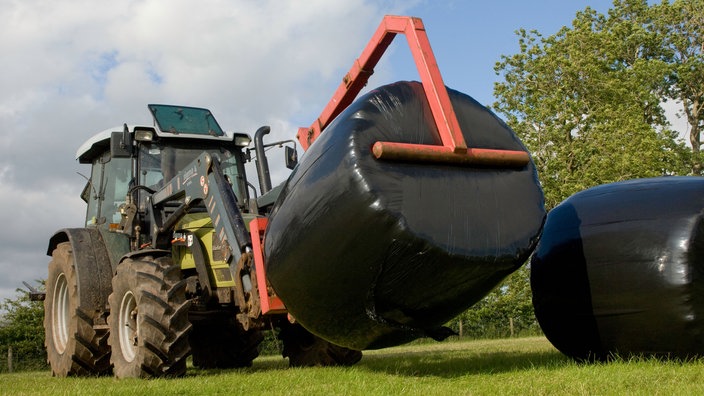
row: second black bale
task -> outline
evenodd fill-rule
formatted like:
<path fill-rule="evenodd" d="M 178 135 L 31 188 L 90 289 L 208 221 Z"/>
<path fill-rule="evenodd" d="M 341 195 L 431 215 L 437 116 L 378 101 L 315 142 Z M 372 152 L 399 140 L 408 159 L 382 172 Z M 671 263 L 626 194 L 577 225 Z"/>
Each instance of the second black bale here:
<path fill-rule="evenodd" d="M 613 356 L 643 355 L 685 358 L 704 355 L 704 177 L 662 177 L 628 181 L 598 186 L 573 195 L 552 210 L 548 216 L 542 238 L 531 263 L 531 285 L 536 316 L 547 338 L 563 353 L 578 360 L 603 360 Z"/>

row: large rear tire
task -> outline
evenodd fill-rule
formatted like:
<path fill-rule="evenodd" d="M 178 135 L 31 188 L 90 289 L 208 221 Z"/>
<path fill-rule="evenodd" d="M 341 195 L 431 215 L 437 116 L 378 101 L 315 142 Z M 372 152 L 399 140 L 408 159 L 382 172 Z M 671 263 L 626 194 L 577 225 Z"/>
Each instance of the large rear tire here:
<path fill-rule="evenodd" d="M 284 346 L 282 355 L 289 358 L 289 366 L 294 367 L 323 366 L 350 366 L 355 364 L 361 360 L 362 356 L 362 352 L 333 344 L 321 338 L 314 335 L 298 324 L 290 324 L 283 327 L 278 337 L 283 341 Z"/>
<path fill-rule="evenodd" d="M 94 313 L 87 307 L 80 307 L 78 295 L 80 289 L 84 293 L 91 294 L 91 289 L 94 285 L 85 282 L 79 285 L 72 248 L 70 242 L 64 242 L 57 245 L 52 254 L 52 259 L 49 264 L 46 285 L 46 297 L 44 302 L 45 314 L 44 318 L 45 342 L 47 353 L 47 360 L 51 367 L 52 375 L 61 377 L 110 374 L 110 348 L 107 343 L 108 333 L 107 328 L 94 329 Z"/>
<path fill-rule="evenodd" d="M 113 291 L 109 298 L 109 302 L 111 313 L 108 319 L 110 330 L 109 344 L 112 348 L 112 361 L 116 378 L 124 378 L 175 377 L 184 375 L 186 371 L 186 359 L 190 352 L 188 337 L 191 327 L 188 318 L 189 301 L 185 297 L 186 281 L 181 279 L 180 267 L 173 264 L 170 257 L 142 257 L 138 259 L 127 259 L 120 263 L 112 282 Z"/>
<path fill-rule="evenodd" d="M 207 319 L 193 322 L 193 329 L 190 339 L 194 366 L 205 369 L 214 368 L 235 368 L 250 367 L 253 361 L 259 354 L 259 345 L 263 340 L 263 333 L 258 330 L 245 331 L 234 317 L 220 317 L 216 319 Z"/>

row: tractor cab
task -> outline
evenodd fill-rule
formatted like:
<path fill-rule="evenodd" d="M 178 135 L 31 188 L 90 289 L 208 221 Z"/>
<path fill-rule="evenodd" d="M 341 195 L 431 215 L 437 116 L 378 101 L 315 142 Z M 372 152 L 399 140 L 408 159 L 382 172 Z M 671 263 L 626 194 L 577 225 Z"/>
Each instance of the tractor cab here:
<path fill-rule="evenodd" d="M 77 153 L 78 162 L 92 164 L 91 175 L 81 195 L 87 204 L 86 226 L 115 229 L 121 221 L 120 207 L 126 203 L 126 197 L 131 194 L 140 214 L 146 210 L 146 197 L 161 188 L 189 163 L 205 152 L 219 159 L 222 165 L 223 172 L 231 185 L 242 211 L 248 207 L 249 196 L 245 171 L 245 149 L 251 141 L 250 137 L 243 133 L 226 134 L 208 109 L 201 108 L 156 104 L 148 106 L 154 120 L 153 126 L 131 125 L 107 129 L 95 135 L 80 147 Z"/>

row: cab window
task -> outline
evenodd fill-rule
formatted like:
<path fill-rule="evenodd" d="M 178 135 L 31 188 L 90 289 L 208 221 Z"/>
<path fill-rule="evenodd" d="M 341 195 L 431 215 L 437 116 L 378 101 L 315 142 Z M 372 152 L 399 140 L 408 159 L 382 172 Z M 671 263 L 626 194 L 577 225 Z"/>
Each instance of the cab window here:
<path fill-rule="evenodd" d="M 99 226 L 111 223 L 120 223 L 119 206 L 125 202 L 131 179 L 131 160 L 127 158 L 111 158 L 109 152 L 95 158 L 92 167 L 91 178 L 82 195 L 88 204 L 86 216 L 86 226 Z"/>

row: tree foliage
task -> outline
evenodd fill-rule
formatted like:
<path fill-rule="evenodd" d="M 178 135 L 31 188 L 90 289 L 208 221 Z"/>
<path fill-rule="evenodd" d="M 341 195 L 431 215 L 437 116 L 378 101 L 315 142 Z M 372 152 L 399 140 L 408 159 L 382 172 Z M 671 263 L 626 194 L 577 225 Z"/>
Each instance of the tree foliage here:
<path fill-rule="evenodd" d="M 531 291 L 529 281 L 529 266 L 524 266 L 506 278 L 501 287 L 498 287 L 478 303 L 453 320 L 448 325 L 456 332 L 460 333 L 460 321 L 462 325 L 462 336 L 477 338 L 500 338 L 512 336 L 540 334 L 540 329 L 534 314 L 531 298 Z"/>
<path fill-rule="evenodd" d="M 20 369 L 46 368 L 46 355 L 44 347 L 44 333 L 43 322 L 44 314 L 43 303 L 39 301 L 30 301 L 28 292 L 17 288 L 18 297 L 14 299 L 6 299 L 0 305 L 2 316 L 0 320 L 0 355 L 6 358 L 9 347 L 11 347 L 15 370 Z M 0 367 L 7 370 L 7 359 L 0 359 Z"/>
<path fill-rule="evenodd" d="M 692 147 L 693 157 L 693 173 L 702 174 L 701 139 L 701 132 L 704 125 L 704 0 L 680 0 L 670 4 L 666 2 L 653 7 L 653 28 L 660 38 L 662 58 L 670 68 L 664 96 L 682 103 L 683 107 L 682 112 L 689 124 L 689 141 Z"/>
<path fill-rule="evenodd" d="M 502 57 L 494 69 L 505 78 L 495 85 L 496 102 L 494 107 L 506 116 L 507 121 L 524 141 L 532 153 L 545 192 L 547 207 L 552 207 L 573 193 L 600 184 L 628 179 L 664 175 L 685 174 L 697 169 L 682 141 L 677 140 L 666 119 L 661 103 L 682 91 L 672 82 L 694 78 L 681 72 L 672 50 L 664 51 L 665 42 L 675 38 L 674 22 L 665 22 L 663 14 L 681 5 L 679 1 L 650 7 L 645 0 L 616 0 L 606 16 L 588 8 L 578 13 L 570 27 L 564 27 L 554 35 L 546 38 L 536 31 L 518 30 L 520 53 Z"/>

